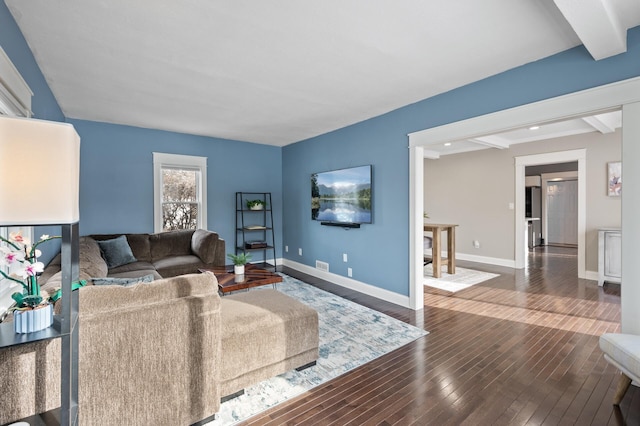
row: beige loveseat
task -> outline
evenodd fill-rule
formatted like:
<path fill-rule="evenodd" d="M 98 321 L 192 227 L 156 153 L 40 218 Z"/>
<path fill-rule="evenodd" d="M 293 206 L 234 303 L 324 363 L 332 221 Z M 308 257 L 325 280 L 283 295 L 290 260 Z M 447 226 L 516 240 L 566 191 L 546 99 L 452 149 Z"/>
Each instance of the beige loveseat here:
<path fill-rule="evenodd" d="M 79 419 L 81 425 L 147 425 L 187 425 L 209 418 L 219 410 L 221 398 L 273 376 L 314 362 L 318 355 L 318 316 L 315 310 L 273 289 L 258 289 L 221 298 L 218 294 L 217 281 L 212 273 L 182 275 L 130 286 L 110 285 L 89 285 L 79 290 Z M 0 350 L 0 425 L 58 407 L 60 403 L 60 340 L 38 342 Z M 94 277 L 105 268 L 95 261 L 95 239 L 82 237 L 80 252 L 80 276 Z M 55 284 L 58 274 L 54 273 L 44 288 Z"/>

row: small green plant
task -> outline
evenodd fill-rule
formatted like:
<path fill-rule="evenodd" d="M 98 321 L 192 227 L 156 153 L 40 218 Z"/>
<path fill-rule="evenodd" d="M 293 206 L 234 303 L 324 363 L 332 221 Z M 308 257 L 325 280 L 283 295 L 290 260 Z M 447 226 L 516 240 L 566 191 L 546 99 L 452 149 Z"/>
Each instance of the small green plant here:
<path fill-rule="evenodd" d="M 237 255 L 230 253 L 226 256 L 233 262 L 233 264 L 237 266 L 244 265 L 251 259 L 251 254 L 249 253 L 242 253 Z"/>
<path fill-rule="evenodd" d="M 246 200 L 246 204 L 247 208 L 251 209 L 256 207 L 261 206 L 263 207 L 266 206 L 266 202 L 262 200 L 256 199 L 254 200 Z"/>

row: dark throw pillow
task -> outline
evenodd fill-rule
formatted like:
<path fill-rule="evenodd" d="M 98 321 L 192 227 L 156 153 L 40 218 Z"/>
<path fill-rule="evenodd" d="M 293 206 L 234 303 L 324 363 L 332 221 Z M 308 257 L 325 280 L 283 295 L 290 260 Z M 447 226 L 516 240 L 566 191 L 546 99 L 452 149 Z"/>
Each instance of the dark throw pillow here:
<path fill-rule="evenodd" d="M 122 236 L 109 240 L 97 241 L 100 248 L 101 253 L 107 264 L 107 267 L 110 269 L 137 261 L 133 254 L 126 238 L 123 234 Z"/>
<path fill-rule="evenodd" d="M 154 281 L 154 274 L 150 274 L 141 277 L 131 278 L 118 278 L 112 277 L 96 278 L 92 278 L 93 284 L 96 285 L 118 285 L 126 287 L 134 285 L 140 283 L 149 283 Z"/>

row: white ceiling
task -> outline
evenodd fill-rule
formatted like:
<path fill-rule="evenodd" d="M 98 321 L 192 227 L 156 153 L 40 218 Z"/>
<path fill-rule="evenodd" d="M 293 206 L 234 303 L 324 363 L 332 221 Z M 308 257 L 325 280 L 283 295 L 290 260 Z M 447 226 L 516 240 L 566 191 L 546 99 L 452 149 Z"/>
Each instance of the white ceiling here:
<path fill-rule="evenodd" d="M 251 1 L 243 0 L 108 0 L 5 0 L 66 117 L 77 118 L 283 146 L 340 128 L 582 44 L 597 60 L 626 50 L 626 29 L 640 25 L 640 0 L 458 0 L 450 3 L 419 0 L 324 0 L 315 2 L 294 0 Z"/>

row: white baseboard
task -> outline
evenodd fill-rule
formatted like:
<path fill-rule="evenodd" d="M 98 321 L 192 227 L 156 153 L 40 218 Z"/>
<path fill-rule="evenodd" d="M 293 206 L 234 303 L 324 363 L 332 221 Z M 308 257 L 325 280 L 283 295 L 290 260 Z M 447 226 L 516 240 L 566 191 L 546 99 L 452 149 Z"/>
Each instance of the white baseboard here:
<path fill-rule="evenodd" d="M 456 253 L 455 255 L 457 260 L 463 260 L 476 262 L 481 263 L 507 267 L 515 268 L 515 260 L 511 259 L 495 258 L 493 257 L 481 256 L 463 253 Z M 431 257 L 431 250 L 425 250 L 424 254 Z M 440 256 L 444 259 L 447 255 L 447 252 L 443 251 Z"/>
<path fill-rule="evenodd" d="M 589 280 L 593 280 L 598 281 L 599 276 L 598 271 L 585 271 L 585 279 Z"/>
<path fill-rule="evenodd" d="M 406 308 L 410 308 L 410 298 L 406 296 L 368 284 L 346 277 L 329 272 L 322 271 L 313 267 L 287 259 L 281 259 L 281 264 L 296 270 L 330 282 L 337 285 L 389 302 Z"/>
<path fill-rule="evenodd" d="M 248 262 L 251 263 L 255 263 L 259 264 L 264 263 L 268 263 L 276 266 L 283 265 L 283 259 L 281 258 L 277 258 L 274 264 L 274 259 L 272 258 L 268 259 L 252 262 Z"/>
<path fill-rule="evenodd" d="M 476 262 L 481 263 L 507 267 L 515 268 L 515 260 L 511 259 L 496 258 L 492 257 L 474 255 L 462 253 L 456 253 L 456 259 Z"/>

